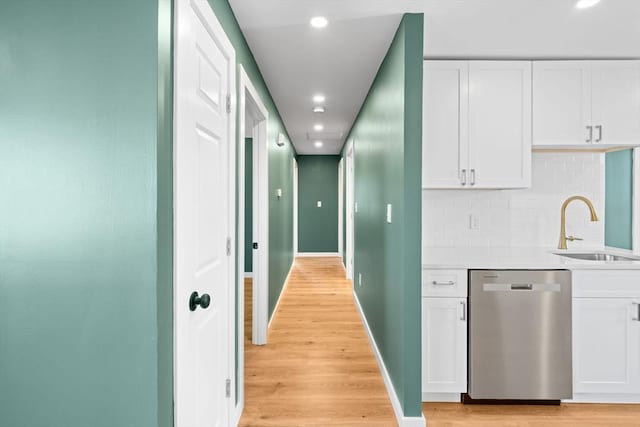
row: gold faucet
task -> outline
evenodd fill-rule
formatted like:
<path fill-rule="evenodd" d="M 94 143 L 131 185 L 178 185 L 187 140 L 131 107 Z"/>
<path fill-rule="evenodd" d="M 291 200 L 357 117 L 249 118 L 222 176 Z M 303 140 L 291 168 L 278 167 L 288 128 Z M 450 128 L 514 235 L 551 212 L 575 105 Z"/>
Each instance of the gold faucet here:
<path fill-rule="evenodd" d="M 566 208 L 572 201 L 576 200 L 580 200 L 584 202 L 589 208 L 592 222 L 595 222 L 599 220 L 595 209 L 591 201 L 587 198 L 583 196 L 572 196 L 565 200 L 561 208 L 561 224 L 559 245 L 558 248 L 561 249 L 567 249 L 567 240 L 571 241 L 578 240 L 583 240 L 573 236 L 566 236 Z"/>

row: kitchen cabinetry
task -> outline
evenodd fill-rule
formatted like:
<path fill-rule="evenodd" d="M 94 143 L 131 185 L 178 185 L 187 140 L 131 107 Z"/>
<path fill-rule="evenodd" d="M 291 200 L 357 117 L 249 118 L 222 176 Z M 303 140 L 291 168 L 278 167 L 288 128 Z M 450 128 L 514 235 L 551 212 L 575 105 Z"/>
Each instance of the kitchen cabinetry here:
<path fill-rule="evenodd" d="M 485 189 L 490 188 L 525 188 L 531 186 L 531 61 L 424 61 L 423 110 L 423 188 Z"/>
<path fill-rule="evenodd" d="M 467 392 L 467 270 L 431 270 L 423 272 L 422 299 L 422 381 L 423 401 L 460 401 L 460 394 Z"/>
<path fill-rule="evenodd" d="M 640 60 L 616 60 L 614 61 L 533 61 L 533 146 L 539 148 L 598 148 L 640 145 Z"/>
<path fill-rule="evenodd" d="M 573 328 L 574 401 L 589 402 L 640 402 L 640 271 L 614 271 L 574 271 Z"/>

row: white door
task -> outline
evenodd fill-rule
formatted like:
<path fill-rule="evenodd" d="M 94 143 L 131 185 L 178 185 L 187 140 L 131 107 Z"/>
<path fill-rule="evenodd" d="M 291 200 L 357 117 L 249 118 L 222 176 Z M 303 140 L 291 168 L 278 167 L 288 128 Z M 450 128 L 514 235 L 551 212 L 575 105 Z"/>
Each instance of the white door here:
<path fill-rule="evenodd" d="M 467 389 L 467 349 L 466 298 L 422 298 L 422 393 L 465 393 Z"/>
<path fill-rule="evenodd" d="M 573 303 L 573 339 L 574 393 L 636 393 L 640 393 L 640 321 L 634 320 L 638 315 L 638 300 L 618 298 L 574 298 Z"/>
<path fill-rule="evenodd" d="M 293 248 L 294 256 L 298 254 L 298 167 L 296 159 L 294 157 L 293 162 L 293 211 Z"/>
<path fill-rule="evenodd" d="M 227 109 L 227 96 L 234 91 L 235 59 L 233 51 L 206 0 L 178 0 L 176 4 L 174 186 L 174 379 L 175 423 L 177 427 L 227 426 L 229 422 L 228 380 L 231 372 L 230 348 L 232 303 L 234 252 L 232 244 L 234 213 L 233 187 L 234 117 Z M 191 294 L 197 291 L 202 304 L 190 308 Z M 205 300 L 210 299 L 208 307 Z"/>
<path fill-rule="evenodd" d="M 467 184 L 468 142 L 467 130 L 468 110 L 468 61 L 424 61 L 423 92 L 423 153 L 422 184 L 423 188 L 459 188 Z"/>
<path fill-rule="evenodd" d="M 354 176 L 354 161 L 353 140 L 349 140 L 347 149 L 346 172 L 346 263 L 347 279 L 354 280 L 354 223 L 355 219 L 354 198 Z"/>
<path fill-rule="evenodd" d="M 610 145 L 636 145 L 640 143 L 640 61 L 592 61 L 592 98 L 594 137 L 594 143 Z"/>
<path fill-rule="evenodd" d="M 338 166 L 338 252 L 342 258 L 344 251 L 344 228 L 343 223 L 344 201 L 344 178 L 343 159 L 340 159 Z"/>
<path fill-rule="evenodd" d="M 589 61 L 534 61 L 533 66 L 533 146 L 559 146 L 591 144 L 594 139 L 593 128 L 591 122 L 591 66 Z"/>
<path fill-rule="evenodd" d="M 531 186 L 531 61 L 471 61 L 469 67 L 469 177 L 468 186 L 472 188 L 525 188 Z"/>

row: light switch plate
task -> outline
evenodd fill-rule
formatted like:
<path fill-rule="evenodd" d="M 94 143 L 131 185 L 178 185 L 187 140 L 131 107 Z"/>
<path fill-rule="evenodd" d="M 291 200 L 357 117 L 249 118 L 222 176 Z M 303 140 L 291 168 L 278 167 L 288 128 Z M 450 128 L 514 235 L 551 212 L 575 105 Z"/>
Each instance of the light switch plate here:
<path fill-rule="evenodd" d="M 280 198 L 282 197 L 282 190 L 283 189 L 279 188 L 277 190 L 277 197 Z"/>
<path fill-rule="evenodd" d="M 317 207 L 320 208 L 322 207 L 322 201 L 317 201 Z"/>
<path fill-rule="evenodd" d="M 386 222 L 388 223 L 392 223 L 392 204 L 387 204 L 386 215 Z"/>

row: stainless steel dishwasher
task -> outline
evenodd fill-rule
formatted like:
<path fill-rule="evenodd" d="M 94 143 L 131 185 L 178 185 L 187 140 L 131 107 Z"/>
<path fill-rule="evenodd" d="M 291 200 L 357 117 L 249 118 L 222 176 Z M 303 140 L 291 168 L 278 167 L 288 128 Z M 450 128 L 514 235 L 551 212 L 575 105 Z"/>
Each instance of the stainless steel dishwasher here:
<path fill-rule="evenodd" d="M 469 286 L 469 396 L 473 399 L 556 400 L 572 398 L 571 289 L 571 272 L 562 270 L 547 271 L 531 270 L 471 270 Z"/>

